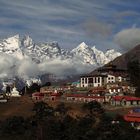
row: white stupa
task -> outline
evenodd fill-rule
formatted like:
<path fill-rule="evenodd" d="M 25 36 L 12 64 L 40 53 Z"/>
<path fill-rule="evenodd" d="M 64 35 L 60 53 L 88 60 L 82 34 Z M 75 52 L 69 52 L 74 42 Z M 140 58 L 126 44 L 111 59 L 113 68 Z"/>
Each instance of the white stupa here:
<path fill-rule="evenodd" d="M 17 87 L 16 89 L 15 85 L 11 92 L 11 97 L 20 97 L 22 95 L 20 95 L 18 90 L 17 92 Z"/>

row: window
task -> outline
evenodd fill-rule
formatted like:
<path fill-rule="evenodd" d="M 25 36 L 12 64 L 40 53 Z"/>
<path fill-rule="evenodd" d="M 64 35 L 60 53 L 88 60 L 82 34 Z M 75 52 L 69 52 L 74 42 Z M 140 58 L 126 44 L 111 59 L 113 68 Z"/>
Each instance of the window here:
<path fill-rule="evenodd" d="M 73 102 L 75 99 L 76 98 L 72 98 Z"/>
<path fill-rule="evenodd" d="M 104 84 L 104 77 L 102 77 L 102 81 Z"/>
<path fill-rule="evenodd" d="M 97 82 L 96 79 L 98 77 L 95 77 L 95 84 Z"/>
<path fill-rule="evenodd" d="M 98 83 L 100 83 L 100 77 L 98 77 Z"/>
<path fill-rule="evenodd" d="M 93 78 L 88 78 L 88 83 L 93 83 Z"/>
<path fill-rule="evenodd" d="M 87 78 L 85 78 L 85 83 L 87 83 Z"/>

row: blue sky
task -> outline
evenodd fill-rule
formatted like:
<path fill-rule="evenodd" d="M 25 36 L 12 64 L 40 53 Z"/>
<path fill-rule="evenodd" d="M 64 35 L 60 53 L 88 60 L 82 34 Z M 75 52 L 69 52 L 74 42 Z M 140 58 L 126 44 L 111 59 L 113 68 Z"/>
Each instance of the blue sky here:
<path fill-rule="evenodd" d="M 11 36 L 17 34 L 23 35 L 28 34 L 32 37 L 35 42 L 57 41 L 63 48 L 71 49 L 75 47 L 80 43 L 84 41 L 86 43 L 90 46 L 96 45 L 97 48 L 105 51 L 110 48 L 114 48 L 117 50 L 125 50 L 132 47 L 140 42 L 140 9 L 140 0 L 78 0 L 0 0 L 0 38 L 3 38 L 7 36 Z"/>

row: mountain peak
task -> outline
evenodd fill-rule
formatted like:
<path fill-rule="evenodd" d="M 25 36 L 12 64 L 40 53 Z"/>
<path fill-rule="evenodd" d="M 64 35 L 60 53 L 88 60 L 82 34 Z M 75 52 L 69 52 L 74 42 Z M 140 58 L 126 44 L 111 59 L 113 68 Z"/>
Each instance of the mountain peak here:
<path fill-rule="evenodd" d="M 3 40 L 2 45 L 0 46 L 2 46 L 7 50 L 14 50 L 19 48 L 20 44 L 20 39 L 19 34 L 17 34 L 13 36 Z"/>
<path fill-rule="evenodd" d="M 21 37 L 19 36 L 21 35 L 17 34 L 12 37 L 19 39 Z"/>
<path fill-rule="evenodd" d="M 96 48 L 95 44 L 93 47 L 90 48 L 95 52 L 96 51 L 100 51 Z"/>
<path fill-rule="evenodd" d="M 108 51 L 108 53 L 105 53 L 100 50 L 96 49 L 96 48 L 94 45 L 92 48 L 87 46 L 85 42 L 83 42 L 71 51 L 69 51 L 62 49 L 59 46 L 57 42 L 49 42 L 37 44 L 33 42 L 31 37 L 27 35 L 23 38 L 19 38 L 19 34 L 4 40 L 0 41 L 0 52 L 5 53 L 9 55 L 14 56 L 14 58 L 18 58 L 18 60 L 23 60 L 27 58 L 38 64 L 46 64 L 46 66 L 48 66 L 55 62 L 57 66 L 60 62 L 61 63 L 67 62 L 65 63 L 72 66 L 76 65 L 76 67 L 82 66 L 86 66 L 95 67 L 101 66 L 105 64 L 114 59 L 114 57 L 118 56 L 115 51 Z"/>
<path fill-rule="evenodd" d="M 22 45 L 26 47 L 32 46 L 33 45 L 33 41 L 31 37 L 29 35 L 25 35 L 22 41 Z"/>
<path fill-rule="evenodd" d="M 83 51 L 88 48 L 90 48 L 84 43 L 86 42 L 83 42 L 81 43 L 75 48 L 70 52 L 78 52 L 76 51 L 80 52 L 78 51 Z"/>
<path fill-rule="evenodd" d="M 6 39 L 3 40 L 12 41 L 16 41 L 14 40 L 19 41 L 20 36 L 21 35 L 17 34 L 16 35 L 9 37 Z"/>
<path fill-rule="evenodd" d="M 83 42 L 79 44 L 77 48 L 85 49 L 88 48 L 88 47 L 85 42 Z"/>

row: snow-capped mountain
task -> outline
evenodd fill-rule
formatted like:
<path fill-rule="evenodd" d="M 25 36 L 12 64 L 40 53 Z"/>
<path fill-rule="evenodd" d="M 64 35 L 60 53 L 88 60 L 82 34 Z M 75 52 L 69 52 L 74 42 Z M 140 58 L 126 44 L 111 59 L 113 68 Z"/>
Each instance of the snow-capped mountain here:
<path fill-rule="evenodd" d="M 34 62 L 32 63 L 39 64 L 39 69 L 44 68 L 42 69 L 47 69 L 43 67 L 48 67 L 48 70 L 49 68 L 52 73 L 54 71 L 53 70 L 58 68 L 60 70 L 59 66 L 62 67 L 67 67 L 67 70 L 62 70 L 62 68 L 61 67 L 61 71 L 69 73 L 68 69 L 76 68 L 75 64 L 76 65 L 78 65 L 79 70 L 81 65 L 85 67 L 86 66 L 98 67 L 103 65 L 121 55 L 120 53 L 115 51 L 116 50 L 109 50 L 106 52 L 99 50 L 94 46 L 90 47 L 83 42 L 75 48 L 70 51 L 63 49 L 59 46 L 57 42 L 47 42 L 38 44 L 34 42 L 30 36 L 25 36 L 22 38 L 18 35 L 14 36 L 6 39 L 0 40 L 0 53 L 8 54 L 8 56 L 11 56 L 19 60 L 18 65 L 23 62 L 25 63 L 24 59 L 29 59 Z M 21 73 L 23 68 L 24 68 L 24 65 L 21 65 L 21 68 L 17 67 L 15 68 L 19 69 L 20 76 L 24 73 Z M 16 64 L 14 62 L 14 68 Z M 34 65 L 35 66 L 37 72 L 37 67 Z M 53 66 L 52 69 L 49 67 Z M 30 70 L 33 70 L 33 66 L 32 69 Z M 27 72 L 26 68 L 25 71 Z M 65 66 L 68 65 L 70 66 Z"/>
<path fill-rule="evenodd" d="M 121 55 L 121 53 L 119 52 L 117 52 L 113 49 L 109 50 L 107 50 L 105 54 L 105 55 L 109 60 L 113 60 L 117 57 Z"/>
<path fill-rule="evenodd" d="M 16 35 L 7 39 L 2 39 L 4 40 L 0 41 L 0 52 L 2 52 L 8 54 L 9 54 L 20 59 L 23 59 L 23 53 L 20 47 L 21 46 L 20 39 L 19 35 Z"/>
<path fill-rule="evenodd" d="M 87 46 L 83 41 L 80 45 L 77 45 L 79 46 L 75 48 L 70 52 L 72 52 L 74 57 L 77 56 L 81 56 L 81 61 L 84 63 L 86 63 L 97 66 L 101 66 L 108 63 L 109 62 L 113 60 L 117 57 L 121 55 L 120 53 L 114 50 L 108 50 L 108 51 L 104 53 L 103 51 L 96 49 L 96 47 L 95 46 L 91 47 Z"/>

